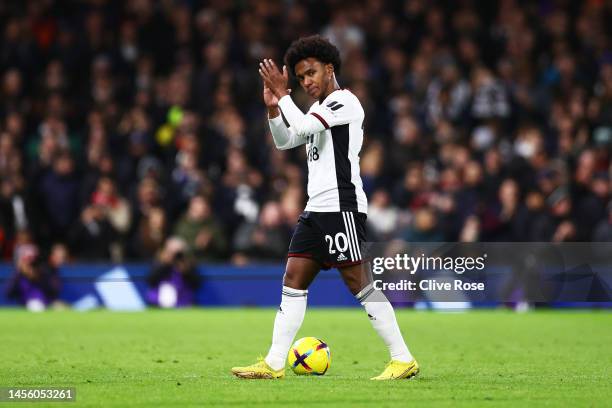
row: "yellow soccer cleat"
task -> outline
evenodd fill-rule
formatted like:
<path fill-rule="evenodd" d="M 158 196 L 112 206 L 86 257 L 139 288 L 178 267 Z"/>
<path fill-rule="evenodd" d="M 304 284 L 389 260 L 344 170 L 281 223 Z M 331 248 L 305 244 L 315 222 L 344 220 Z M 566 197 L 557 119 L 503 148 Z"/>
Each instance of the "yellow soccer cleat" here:
<path fill-rule="evenodd" d="M 283 368 L 279 370 L 274 370 L 266 363 L 264 359 L 260 357 L 258 360 L 258 362 L 252 365 L 244 367 L 233 367 L 231 371 L 234 375 L 240 378 L 251 379 L 279 379 L 284 377 L 285 373 L 285 369 Z"/>
<path fill-rule="evenodd" d="M 409 379 L 417 375 L 419 371 L 419 365 L 415 359 L 408 363 L 395 360 L 391 360 L 387 365 L 384 371 L 379 375 L 375 377 L 371 378 L 371 380 L 388 380 Z"/>

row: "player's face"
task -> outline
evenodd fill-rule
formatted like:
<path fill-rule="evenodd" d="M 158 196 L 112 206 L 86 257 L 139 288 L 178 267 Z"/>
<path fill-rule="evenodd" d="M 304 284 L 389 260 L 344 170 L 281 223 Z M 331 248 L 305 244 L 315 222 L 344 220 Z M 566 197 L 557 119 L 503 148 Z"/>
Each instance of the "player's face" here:
<path fill-rule="evenodd" d="M 333 69 L 331 64 L 325 64 L 314 58 L 307 58 L 297 63 L 294 69 L 296 78 L 297 78 L 301 87 L 314 99 L 320 99 L 328 90 L 333 73 Z"/>

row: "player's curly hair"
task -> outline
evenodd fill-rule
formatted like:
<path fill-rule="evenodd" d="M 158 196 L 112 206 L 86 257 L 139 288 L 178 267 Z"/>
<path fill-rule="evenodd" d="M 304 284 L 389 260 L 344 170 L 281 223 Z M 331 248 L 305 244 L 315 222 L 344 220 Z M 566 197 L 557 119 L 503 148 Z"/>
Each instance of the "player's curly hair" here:
<path fill-rule="evenodd" d="M 338 75 L 340 71 L 341 63 L 339 51 L 329 40 L 319 35 L 313 35 L 295 40 L 287 50 L 284 57 L 284 61 L 290 72 L 295 76 L 295 67 L 301 60 L 312 57 L 320 61 L 325 64 L 331 63 L 334 68 L 334 72 Z"/>

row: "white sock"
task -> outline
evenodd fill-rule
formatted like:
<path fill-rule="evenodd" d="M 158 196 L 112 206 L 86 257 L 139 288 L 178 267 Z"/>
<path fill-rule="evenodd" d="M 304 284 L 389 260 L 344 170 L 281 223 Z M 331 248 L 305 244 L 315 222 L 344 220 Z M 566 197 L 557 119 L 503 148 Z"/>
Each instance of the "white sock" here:
<path fill-rule="evenodd" d="M 287 355 L 295 336 L 303 321 L 306 309 L 308 291 L 295 289 L 283 285 L 282 294 L 282 301 L 276 315 L 273 332 L 272 344 L 265 359 L 266 363 L 275 370 L 278 370 L 285 367 Z"/>
<path fill-rule="evenodd" d="M 387 346 L 392 360 L 398 360 L 404 362 L 409 362 L 414 359 L 404 341 L 395 317 L 394 309 L 386 297 L 383 293 L 374 289 L 371 284 L 367 286 L 355 296 L 360 303 L 364 306 L 372 325 Z"/>

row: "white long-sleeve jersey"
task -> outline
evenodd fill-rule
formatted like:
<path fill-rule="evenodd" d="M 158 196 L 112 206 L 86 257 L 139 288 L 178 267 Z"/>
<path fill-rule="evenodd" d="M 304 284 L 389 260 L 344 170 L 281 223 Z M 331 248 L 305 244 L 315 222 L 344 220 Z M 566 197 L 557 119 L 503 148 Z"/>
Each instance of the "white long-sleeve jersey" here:
<path fill-rule="evenodd" d="M 367 200 L 360 175 L 359 155 L 363 142 L 363 129 L 364 111 L 357 97 L 349 91 L 341 89 L 333 92 L 322 102 L 314 102 L 306 115 L 296 106 L 288 94 L 279 100 L 279 107 L 290 127 L 287 127 L 281 116 L 269 120 L 269 124 L 276 147 L 282 150 L 294 148 L 305 144 L 308 163 L 308 202 L 305 211 L 323 212 L 356 211 L 367 214 Z"/>

